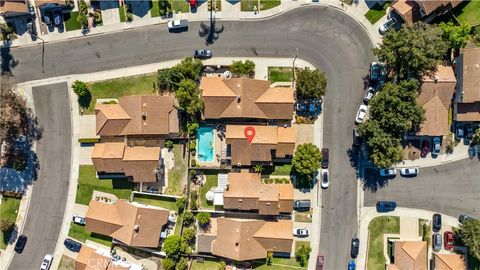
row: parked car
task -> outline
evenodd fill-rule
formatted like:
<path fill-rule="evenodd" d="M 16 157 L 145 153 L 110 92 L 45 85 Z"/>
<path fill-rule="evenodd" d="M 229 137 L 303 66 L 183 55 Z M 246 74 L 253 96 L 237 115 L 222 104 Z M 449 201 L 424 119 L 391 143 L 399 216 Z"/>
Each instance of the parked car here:
<path fill-rule="evenodd" d="M 329 149 L 327 148 L 322 148 L 321 152 L 322 154 L 322 158 L 321 167 L 324 168 L 328 168 L 329 162 Z"/>
<path fill-rule="evenodd" d="M 454 239 L 454 235 L 451 231 L 447 231 L 445 232 L 444 233 L 444 249 L 447 250 L 451 250 L 453 249 Z"/>
<path fill-rule="evenodd" d="M 44 21 L 46 25 L 52 25 L 53 18 L 52 20 L 51 14 L 49 14 L 45 13 L 43 17 L 43 21 Z"/>
<path fill-rule="evenodd" d="M 397 205 L 396 202 L 392 201 L 378 201 L 376 205 L 377 212 L 381 213 L 394 211 Z"/>
<path fill-rule="evenodd" d="M 325 189 L 329 187 L 330 180 L 329 182 L 329 173 L 328 169 L 322 169 L 321 172 L 321 186 L 324 190 Z"/>
<path fill-rule="evenodd" d="M 323 270 L 324 260 L 324 256 L 320 255 L 317 258 L 316 270 Z"/>
<path fill-rule="evenodd" d="M 348 270 L 355 270 L 356 268 L 356 266 L 355 261 L 351 260 L 350 260 L 348 264 Z"/>
<path fill-rule="evenodd" d="M 20 235 L 18 238 L 14 248 L 15 252 L 20 253 L 22 253 L 27 241 L 27 237 L 24 235 Z"/>
<path fill-rule="evenodd" d="M 357 146 L 361 145 L 362 141 L 362 139 L 359 133 L 358 132 L 357 128 L 354 128 L 353 131 L 353 141 L 355 146 Z"/>
<path fill-rule="evenodd" d="M 397 23 L 397 21 L 395 17 L 391 17 L 383 24 L 379 27 L 379 33 L 382 35 L 386 34 L 387 31 Z"/>
<path fill-rule="evenodd" d="M 86 223 L 85 218 L 78 215 L 73 215 L 72 220 L 75 224 L 82 225 L 83 227 Z"/>
<path fill-rule="evenodd" d="M 373 97 L 375 93 L 375 89 L 371 87 L 369 87 L 363 99 L 363 101 L 366 103 L 364 104 L 368 104 Z"/>
<path fill-rule="evenodd" d="M 442 244 L 442 238 L 440 234 L 438 233 L 434 233 L 433 236 L 432 242 L 432 246 L 433 250 L 437 252 L 441 250 Z"/>
<path fill-rule="evenodd" d="M 382 168 L 381 170 L 380 168 L 379 174 L 380 172 L 380 176 L 387 177 L 395 176 L 397 174 L 397 170 L 394 168 Z"/>
<path fill-rule="evenodd" d="M 370 80 L 374 81 L 378 80 L 380 73 L 380 67 L 379 63 L 375 61 L 376 62 L 372 62 L 370 66 Z"/>
<path fill-rule="evenodd" d="M 479 221 L 477 220 L 476 219 L 464 214 L 461 214 L 459 217 L 459 222 L 463 224 L 465 222 L 469 220 L 472 220 Z"/>
<path fill-rule="evenodd" d="M 366 114 L 368 110 L 368 107 L 366 105 L 362 104 L 359 108 L 357 112 L 355 121 L 357 124 L 361 124 L 365 120 Z"/>
<path fill-rule="evenodd" d="M 469 145 L 471 142 L 473 138 L 474 130 L 472 126 L 469 125 L 465 127 L 465 134 L 464 141 L 464 145 Z"/>
<path fill-rule="evenodd" d="M 455 132 L 456 138 L 459 141 L 464 138 L 464 126 L 462 125 L 458 125 L 456 128 L 456 134 Z"/>
<path fill-rule="evenodd" d="M 424 158 L 427 156 L 430 151 L 430 142 L 428 140 L 425 140 L 422 142 L 421 157 Z"/>
<path fill-rule="evenodd" d="M 440 152 L 441 148 L 441 138 L 439 137 L 433 137 L 433 143 L 432 150 L 431 154 L 433 158 L 437 157 Z"/>
<path fill-rule="evenodd" d="M 295 227 L 293 230 L 293 235 L 296 236 L 301 237 L 305 237 L 309 235 L 309 230 L 306 228 L 299 228 Z"/>
<path fill-rule="evenodd" d="M 188 25 L 187 20 L 170 20 L 169 22 L 168 20 L 167 26 L 169 30 L 186 30 L 188 29 Z"/>
<path fill-rule="evenodd" d="M 195 0 L 189 0 L 190 7 L 197 7 L 197 1 Z"/>
<path fill-rule="evenodd" d="M 438 232 L 440 231 L 442 226 L 442 222 L 441 215 L 437 213 L 435 213 L 432 218 L 432 228 L 434 232 Z"/>
<path fill-rule="evenodd" d="M 41 264 L 40 270 L 49 270 L 51 266 L 53 260 L 53 256 L 49 254 L 46 254 Z"/>
<path fill-rule="evenodd" d="M 66 248 L 74 252 L 79 252 L 82 246 L 82 244 L 69 238 L 67 238 L 64 240 L 64 244 Z"/>
<path fill-rule="evenodd" d="M 28 3 L 28 7 L 29 13 L 32 17 L 36 17 L 34 16 L 36 15 L 34 6 L 29 2 Z"/>
<path fill-rule="evenodd" d="M 194 58 L 204 59 L 211 58 L 212 56 L 212 51 L 209 49 L 202 49 L 200 50 L 195 50 L 194 53 Z"/>
<path fill-rule="evenodd" d="M 311 201 L 309 200 L 295 200 L 294 203 L 294 210 L 299 211 L 309 211 L 311 206 Z"/>
<path fill-rule="evenodd" d="M 416 176 L 419 172 L 419 168 L 415 167 L 411 168 L 401 168 L 400 170 L 400 174 L 403 176 Z"/>
<path fill-rule="evenodd" d="M 26 24 L 26 28 L 28 33 L 31 35 L 36 35 L 36 31 L 35 22 L 33 19 L 30 19 Z"/>
<path fill-rule="evenodd" d="M 61 26 L 62 22 L 62 11 L 59 9 L 58 9 L 53 12 L 53 21 L 55 26 Z"/>
<path fill-rule="evenodd" d="M 359 238 L 355 237 L 353 237 L 351 241 L 351 256 L 352 258 L 356 258 L 358 256 L 359 250 Z"/>

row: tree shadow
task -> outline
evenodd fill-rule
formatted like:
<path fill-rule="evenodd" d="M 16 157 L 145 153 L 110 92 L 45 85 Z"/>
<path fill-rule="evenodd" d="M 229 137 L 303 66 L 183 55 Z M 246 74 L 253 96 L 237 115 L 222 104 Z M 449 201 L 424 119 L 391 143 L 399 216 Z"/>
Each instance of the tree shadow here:
<path fill-rule="evenodd" d="M 10 73 L 12 68 L 14 68 L 19 62 L 17 59 L 16 61 L 14 57 L 11 53 L 10 46 L 10 41 L 6 40 L 3 41 L 3 46 L 0 50 L 1 60 L 1 74 Z"/>
<path fill-rule="evenodd" d="M 92 96 L 89 90 L 87 93 L 87 94 L 81 97 L 78 97 L 78 102 L 81 108 L 88 109 L 90 105 L 92 98 Z"/>
<path fill-rule="evenodd" d="M 19 231 L 18 233 L 18 228 L 16 224 L 14 224 L 11 229 L 8 230 L 4 232 L 2 232 L 3 236 L 3 244 L 6 245 L 10 245 L 14 243 L 18 237 Z"/>
<path fill-rule="evenodd" d="M 224 27 L 223 25 L 219 28 L 216 27 L 216 19 L 212 16 L 212 12 L 210 12 L 210 17 L 209 26 L 202 22 L 200 25 L 199 35 L 200 37 L 205 39 L 205 43 L 206 45 L 210 45 L 212 44 L 220 38 L 220 34 L 224 31 Z"/>
<path fill-rule="evenodd" d="M 347 156 L 348 154 L 350 164 L 355 171 L 358 177 L 359 173 L 358 174 L 359 166 L 359 157 L 360 151 L 361 151 L 359 146 L 356 146 L 352 144 L 350 148 L 347 151 Z"/>
<path fill-rule="evenodd" d="M 292 180 L 293 188 L 305 191 L 310 191 L 314 186 L 316 182 L 316 178 L 310 175 L 304 175 L 300 174 L 297 172 L 292 168 L 291 174 L 290 177 Z"/>
<path fill-rule="evenodd" d="M 383 177 L 379 175 L 379 171 L 377 169 L 373 168 L 364 168 L 363 171 L 364 169 L 361 179 L 363 183 L 363 190 L 367 190 L 372 192 L 376 192 L 377 190 L 382 188 L 388 185 L 389 180 L 393 179 L 394 177 L 388 178 L 390 177 Z"/>

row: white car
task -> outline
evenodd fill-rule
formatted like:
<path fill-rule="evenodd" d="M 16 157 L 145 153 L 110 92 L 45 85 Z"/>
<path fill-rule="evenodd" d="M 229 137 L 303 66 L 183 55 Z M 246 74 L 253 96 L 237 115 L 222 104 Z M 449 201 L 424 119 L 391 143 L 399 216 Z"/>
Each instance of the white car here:
<path fill-rule="evenodd" d="M 383 24 L 379 27 L 379 33 L 382 35 L 384 35 L 392 26 L 396 24 L 397 20 L 395 19 L 397 18 L 391 17 Z"/>
<path fill-rule="evenodd" d="M 366 114 L 368 110 L 368 106 L 361 104 L 357 112 L 355 121 L 357 124 L 361 124 L 365 120 Z"/>
<path fill-rule="evenodd" d="M 82 225 L 82 226 L 86 224 L 85 218 L 78 215 L 74 215 L 72 219 L 72 220 L 75 224 Z"/>
<path fill-rule="evenodd" d="M 53 256 L 49 254 L 46 254 L 44 258 L 41 265 L 40 270 L 46 270 L 50 269 L 53 259 Z"/>
<path fill-rule="evenodd" d="M 188 28 L 188 25 L 187 20 L 171 20 L 167 22 L 168 29 L 172 30 L 177 29 L 184 29 Z"/>
<path fill-rule="evenodd" d="M 379 171 L 380 175 L 384 177 L 391 176 L 395 176 L 397 174 L 397 170 L 394 168 L 384 168 Z"/>
<path fill-rule="evenodd" d="M 375 89 L 373 87 L 369 87 L 366 94 L 365 95 L 363 99 L 363 101 L 366 103 L 364 104 L 368 104 L 373 97 L 375 93 Z"/>
<path fill-rule="evenodd" d="M 441 146 L 441 141 L 440 137 L 433 137 L 433 146 L 432 151 L 431 153 L 432 157 L 437 157 L 440 152 Z"/>
<path fill-rule="evenodd" d="M 321 183 L 321 187 L 325 189 L 329 187 L 329 182 L 330 184 L 329 177 L 329 173 L 328 169 L 322 169 L 320 174 L 319 175 Z"/>
<path fill-rule="evenodd" d="M 419 172 L 419 168 L 415 167 L 411 168 L 401 168 L 400 170 L 400 174 L 403 176 L 416 176 Z"/>
<path fill-rule="evenodd" d="M 294 236 L 305 237 L 309 235 L 309 230 L 306 228 L 298 228 L 296 226 L 293 230 L 293 234 Z"/>

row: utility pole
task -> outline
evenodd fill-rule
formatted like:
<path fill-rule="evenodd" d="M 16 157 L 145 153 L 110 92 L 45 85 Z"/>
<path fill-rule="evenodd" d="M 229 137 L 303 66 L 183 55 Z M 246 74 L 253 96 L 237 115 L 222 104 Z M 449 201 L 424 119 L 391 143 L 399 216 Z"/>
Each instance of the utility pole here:
<path fill-rule="evenodd" d="M 299 49 L 297 47 L 296 49 L 296 54 L 293 60 L 292 70 L 293 72 L 292 84 L 292 88 L 296 89 L 295 88 L 296 84 L 296 77 L 295 62 L 298 57 L 298 53 Z"/>
<path fill-rule="evenodd" d="M 30 33 L 30 35 L 41 40 L 42 42 L 42 73 L 44 73 L 44 63 L 45 47 L 45 43 L 44 39 L 41 38 L 35 34 L 34 33 Z"/>

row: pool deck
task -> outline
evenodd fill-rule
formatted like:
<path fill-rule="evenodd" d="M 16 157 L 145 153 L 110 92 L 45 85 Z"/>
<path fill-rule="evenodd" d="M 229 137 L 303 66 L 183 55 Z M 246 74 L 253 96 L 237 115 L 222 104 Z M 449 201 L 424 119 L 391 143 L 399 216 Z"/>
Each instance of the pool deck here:
<path fill-rule="evenodd" d="M 209 162 L 204 162 L 199 160 L 197 154 L 198 156 L 198 149 L 199 145 L 198 142 L 198 138 L 197 141 L 197 149 L 195 158 L 198 166 L 203 167 L 211 167 L 213 168 L 220 167 L 220 161 L 219 156 L 220 158 L 222 144 L 218 135 L 218 133 L 216 129 L 214 127 L 213 131 L 214 149 L 213 157 L 213 161 Z M 225 147 L 225 145 L 223 142 L 223 146 Z"/>

